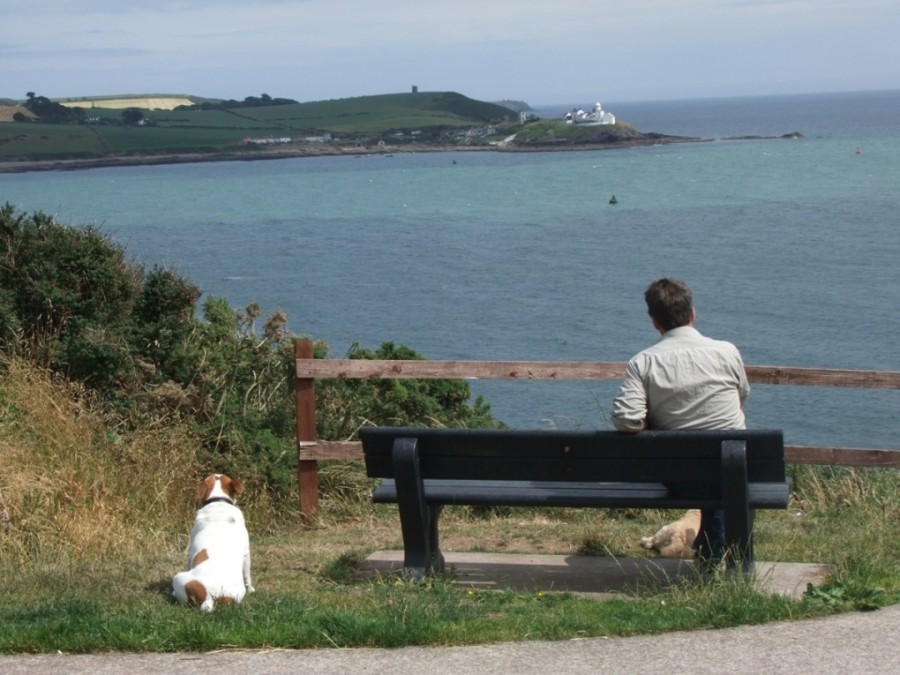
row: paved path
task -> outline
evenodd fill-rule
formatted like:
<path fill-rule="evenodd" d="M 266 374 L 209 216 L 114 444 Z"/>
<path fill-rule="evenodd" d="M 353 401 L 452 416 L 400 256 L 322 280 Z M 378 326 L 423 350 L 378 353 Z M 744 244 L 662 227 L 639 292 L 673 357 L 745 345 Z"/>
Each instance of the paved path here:
<path fill-rule="evenodd" d="M 242 674 L 383 673 L 394 675 L 433 673 L 471 674 L 568 675 L 613 673 L 670 675 L 681 672 L 697 675 L 758 673 L 779 674 L 854 675 L 900 673 L 900 604 L 873 612 L 846 614 L 822 619 L 715 630 L 610 639 L 597 638 L 559 642 L 532 642 L 470 647 L 438 648 L 227 651 L 199 654 L 115 654 L 72 656 L 0 656 L 0 671 L 6 675 L 53 673 L 96 675 L 127 673 L 133 675 L 150 673 L 183 674 Z"/>

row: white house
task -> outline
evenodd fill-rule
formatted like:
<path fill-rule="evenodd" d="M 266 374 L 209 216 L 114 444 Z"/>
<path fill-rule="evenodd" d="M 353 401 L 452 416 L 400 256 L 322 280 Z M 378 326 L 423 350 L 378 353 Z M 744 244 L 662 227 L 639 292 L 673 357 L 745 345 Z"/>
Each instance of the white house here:
<path fill-rule="evenodd" d="M 601 103 L 597 102 L 591 112 L 586 112 L 582 109 L 577 109 L 565 114 L 564 118 L 566 122 L 571 124 L 592 125 L 611 125 L 616 123 L 615 115 L 610 112 L 604 110 Z"/>

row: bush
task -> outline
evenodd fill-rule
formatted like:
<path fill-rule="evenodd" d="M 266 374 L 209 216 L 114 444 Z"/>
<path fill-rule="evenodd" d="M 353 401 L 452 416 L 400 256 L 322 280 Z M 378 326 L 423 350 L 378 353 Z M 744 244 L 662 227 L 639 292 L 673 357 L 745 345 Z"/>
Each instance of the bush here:
<path fill-rule="evenodd" d="M 360 427 L 369 424 L 401 426 L 459 427 L 466 428 L 495 428 L 499 425 L 490 413 L 490 407 L 480 396 L 470 405 L 471 389 L 465 380 L 431 380 L 397 379 L 343 380 L 325 380 L 317 385 L 317 411 L 323 412 L 318 423 L 320 437 L 335 440 L 355 438 Z M 346 355 L 352 359 L 423 360 L 422 356 L 409 347 L 386 341 L 374 352 L 355 343 Z"/>
<path fill-rule="evenodd" d="M 205 469 L 239 474 L 245 482 L 277 496 L 293 495 L 296 456 L 293 387 L 293 336 L 286 332 L 287 315 L 277 310 L 258 327 L 262 312 L 257 304 L 237 312 L 222 298 L 209 297 L 202 306 L 203 320 L 196 315 L 201 289 L 173 272 L 156 266 L 148 273 L 140 266 L 126 263 L 124 250 L 93 227 L 77 228 L 60 224 L 43 213 L 19 214 L 8 203 L 0 211 L 0 350 L 21 355 L 95 393 L 107 408 L 111 424 L 133 429 L 173 422 L 186 423 L 199 443 L 196 456 Z M 482 398 L 469 405 L 470 389 L 466 381 L 438 380 L 323 381 L 318 388 L 318 437 L 329 440 L 352 438 L 364 423 L 492 428 L 496 424 Z M 413 349 L 386 342 L 373 351 L 354 344 L 349 358 L 422 359 Z M 314 349 L 318 358 L 327 357 L 327 346 L 320 341 Z"/>
<path fill-rule="evenodd" d="M 39 213 L 27 217 L 16 213 L 7 203 L 0 210 L 0 243 L 4 258 L 0 270 L 0 285 L 4 290 L 3 303 L 12 317 L 4 320 L 8 343 L 10 330 L 18 330 L 31 355 L 53 369 L 101 388 L 106 388 L 128 376 L 128 350 L 119 339 L 129 315 L 139 280 L 139 269 L 126 263 L 122 249 L 111 245 L 105 236 L 91 227 L 80 229 L 59 225 L 52 217 Z"/>

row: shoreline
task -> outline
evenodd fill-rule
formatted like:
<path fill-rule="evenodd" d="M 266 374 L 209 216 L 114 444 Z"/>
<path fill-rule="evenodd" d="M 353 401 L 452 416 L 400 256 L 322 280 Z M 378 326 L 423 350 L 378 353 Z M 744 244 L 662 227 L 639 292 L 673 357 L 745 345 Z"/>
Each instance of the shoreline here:
<path fill-rule="evenodd" d="M 111 155 L 89 158 L 51 158 L 35 160 L 0 160 L 0 174 L 60 171 L 71 171 L 104 168 L 153 166 L 234 161 L 254 161 L 343 156 L 372 156 L 432 152 L 568 152 L 621 149 L 644 146 L 707 142 L 713 139 L 656 135 L 649 137 L 613 143 L 597 144 L 514 146 L 510 144 L 477 146 L 439 145 L 392 146 L 368 147 L 344 146 L 275 148 L 247 151 L 242 150 L 138 155 Z"/>

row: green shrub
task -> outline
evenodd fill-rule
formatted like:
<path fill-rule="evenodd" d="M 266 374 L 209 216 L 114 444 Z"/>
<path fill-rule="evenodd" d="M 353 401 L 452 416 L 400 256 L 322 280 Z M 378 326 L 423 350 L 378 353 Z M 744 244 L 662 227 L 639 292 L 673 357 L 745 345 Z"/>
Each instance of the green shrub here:
<path fill-rule="evenodd" d="M 256 303 L 239 312 L 223 298 L 207 298 L 198 317 L 199 287 L 170 270 L 154 266 L 148 274 L 142 266 L 126 263 L 124 250 L 94 227 L 66 227 L 43 213 L 19 214 L 8 203 L 0 211 L 0 349 L 17 353 L 94 391 L 107 406 L 114 424 L 133 428 L 175 420 L 187 423 L 201 443 L 197 457 L 208 470 L 230 472 L 277 499 L 294 495 L 296 461 L 293 386 L 293 336 L 286 332 L 287 316 L 279 310 L 264 319 Z M 352 438 L 363 424 L 496 427 L 488 405 L 479 398 L 470 405 L 470 387 L 465 381 L 438 380 L 321 381 L 318 387 L 318 437 L 325 439 Z M 373 351 L 354 344 L 349 358 L 422 359 L 413 349 L 387 342 Z M 327 346 L 320 342 L 314 349 L 318 358 L 327 357 Z"/>
<path fill-rule="evenodd" d="M 104 389 L 126 377 L 128 369 L 127 348 L 123 354 L 120 340 L 139 281 L 139 269 L 126 263 L 123 250 L 111 244 L 105 236 L 92 227 L 78 229 L 59 224 L 50 216 L 40 213 L 27 216 L 17 213 L 7 204 L 0 208 L 0 243 L 4 259 L 0 269 L 0 285 L 5 291 L 3 300 L 15 318 L 4 321 L 17 326 L 32 355 L 53 369 Z"/>
<path fill-rule="evenodd" d="M 317 411 L 324 412 L 319 424 L 320 437 L 330 439 L 353 439 L 361 426 L 374 423 L 385 425 L 478 428 L 494 428 L 500 425 L 492 417 L 489 405 L 480 396 L 470 405 L 471 389 L 465 380 L 445 380 L 386 379 L 354 380 L 325 380 L 317 385 Z M 354 344 L 348 352 L 348 359 L 421 360 L 422 356 L 409 347 L 385 341 L 378 349 L 373 351 Z"/>

